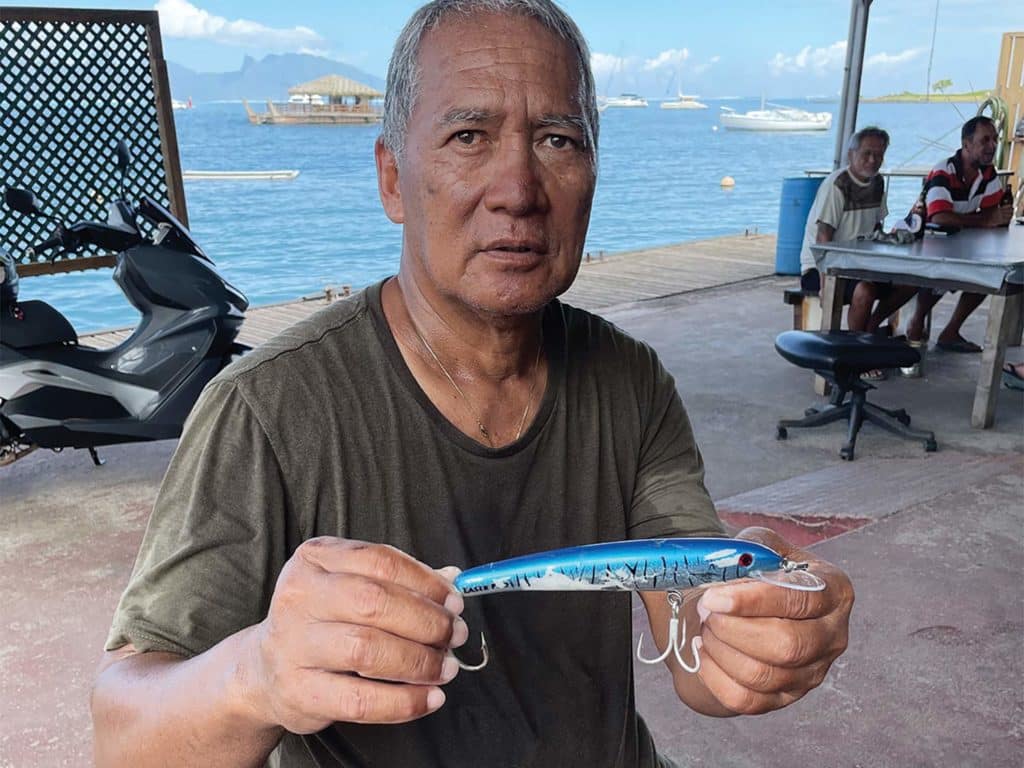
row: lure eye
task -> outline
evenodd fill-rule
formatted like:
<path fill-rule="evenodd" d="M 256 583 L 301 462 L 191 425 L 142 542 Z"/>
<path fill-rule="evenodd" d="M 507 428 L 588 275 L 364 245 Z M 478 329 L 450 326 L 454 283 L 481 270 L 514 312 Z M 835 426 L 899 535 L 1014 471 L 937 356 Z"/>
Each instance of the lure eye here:
<path fill-rule="evenodd" d="M 744 553 L 740 555 L 738 561 L 740 566 L 745 567 L 749 566 L 753 563 L 754 557 L 749 553 Z"/>

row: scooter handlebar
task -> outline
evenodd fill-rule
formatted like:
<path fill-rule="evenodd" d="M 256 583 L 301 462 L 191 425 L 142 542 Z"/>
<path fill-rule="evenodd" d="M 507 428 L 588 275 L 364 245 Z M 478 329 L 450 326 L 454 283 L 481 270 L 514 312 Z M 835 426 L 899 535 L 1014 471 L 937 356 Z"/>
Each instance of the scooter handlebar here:
<path fill-rule="evenodd" d="M 26 251 L 27 256 L 34 261 L 41 253 L 64 243 L 64 231 L 58 230 L 43 241 L 33 246 L 29 247 Z"/>

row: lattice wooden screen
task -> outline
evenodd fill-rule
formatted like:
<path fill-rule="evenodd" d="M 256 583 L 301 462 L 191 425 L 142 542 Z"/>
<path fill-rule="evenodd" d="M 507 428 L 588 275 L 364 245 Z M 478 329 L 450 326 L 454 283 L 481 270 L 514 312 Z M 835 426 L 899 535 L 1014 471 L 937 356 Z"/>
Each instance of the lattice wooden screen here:
<path fill-rule="evenodd" d="M 143 192 L 166 204 L 184 223 L 188 223 L 169 89 L 156 12 L 140 12 L 0 7 L 0 186 L 29 188 L 42 200 L 44 210 L 66 224 L 83 219 L 106 220 L 106 202 L 117 195 L 116 144 L 121 139 L 128 141 L 135 159 L 126 180 L 127 199 L 136 201 Z M 86 251 L 50 263 L 42 260 L 27 262 L 24 249 L 48 237 L 54 223 L 13 212 L 0 201 L 0 240 L 19 261 L 19 275 L 72 271 L 112 265 L 112 255 Z"/>

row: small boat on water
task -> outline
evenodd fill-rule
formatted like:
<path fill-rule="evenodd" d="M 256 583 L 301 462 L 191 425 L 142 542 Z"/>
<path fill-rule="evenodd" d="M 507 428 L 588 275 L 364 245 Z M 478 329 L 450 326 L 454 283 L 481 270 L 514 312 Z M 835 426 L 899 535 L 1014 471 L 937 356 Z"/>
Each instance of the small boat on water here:
<path fill-rule="evenodd" d="M 644 108 L 648 107 L 648 101 L 637 94 L 625 93 L 619 96 L 606 98 L 603 104 L 605 108 L 615 107 L 616 108 Z"/>
<path fill-rule="evenodd" d="M 185 181 L 248 181 L 259 180 L 286 181 L 295 179 L 299 174 L 298 170 L 235 171 L 184 170 L 181 175 Z"/>
<path fill-rule="evenodd" d="M 723 127 L 733 130 L 772 131 L 778 132 L 787 131 L 807 131 L 828 130 L 831 126 L 832 116 L 830 112 L 810 112 L 795 108 L 769 104 L 770 109 L 767 109 L 763 98 L 761 108 L 743 113 L 726 106 L 721 107 L 720 121 Z"/>
<path fill-rule="evenodd" d="M 695 95 L 686 95 L 679 93 L 676 100 L 665 101 L 660 104 L 661 109 L 678 110 L 687 110 L 706 109 L 708 108 L 706 104 L 699 102 L 699 97 Z"/>
<path fill-rule="evenodd" d="M 187 109 L 193 109 L 193 104 L 191 98 L 186 101 L 177 100 L 172 98 L 172 109 L 176 110 Z"/>

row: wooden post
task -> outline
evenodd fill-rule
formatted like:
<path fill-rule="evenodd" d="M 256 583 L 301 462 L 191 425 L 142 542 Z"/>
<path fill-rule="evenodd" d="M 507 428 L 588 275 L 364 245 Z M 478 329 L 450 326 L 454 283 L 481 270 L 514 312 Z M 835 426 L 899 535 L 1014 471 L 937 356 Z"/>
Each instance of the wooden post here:
<path fill-rule="evenodd" d="M 822 306 L 821 331 L 834 331 L 841 329 L 841 322 L 843 303 L 842 299 L 845 288 L 846 279 L 831 275 L 825 275 L 822 282 L 821 292 Z M 815 375 L 814 380 L 815 392 L 820 395 L 828 395 L 830 388 L 828 384 L 822 377 Z"/>
<path fill-rule="evenodd" d="M 1017 293 L 1010 296 L 1002 295 L 992 295 L 979 376 L 971 417 L 972 426 L 976 428 L 990 428 L 994 422 L 995 408 L 1001 381 L 1001 374 L 1008 339 L 1016 329 L 1017 319 L 1021 312 L 1023 293 Z"/>
<path fill-rule="evenodd" d="M 1024 32 L 1007 32 L 1003 36 L 996 81 L 996 95 L 1006 103 L 1009 123 L 1007 135 L 1003 136 L 1003 168 L 1007 170 L 1019 169 L 1015 181 L 1018 191 L 1024 183 L 1019 174 L 1024 171 L 1024 143 L 1014 140 L 1014 131 L 1017 124 L 1024 116 Z M 1010 179 L 1008 183 L 1012 189 L 1014 181 Z"/>
<path fill-rule="evenodd" d="M 155 12 L 149 12 L 153 18 L 146 26 L 150 63 L 153 79 L 161 145 L 171 212 L 188 228 L 189 223 L 173 114 L 173 108 L 166 63 L 163 55 L 159 24 L 159 15 Z"/>

